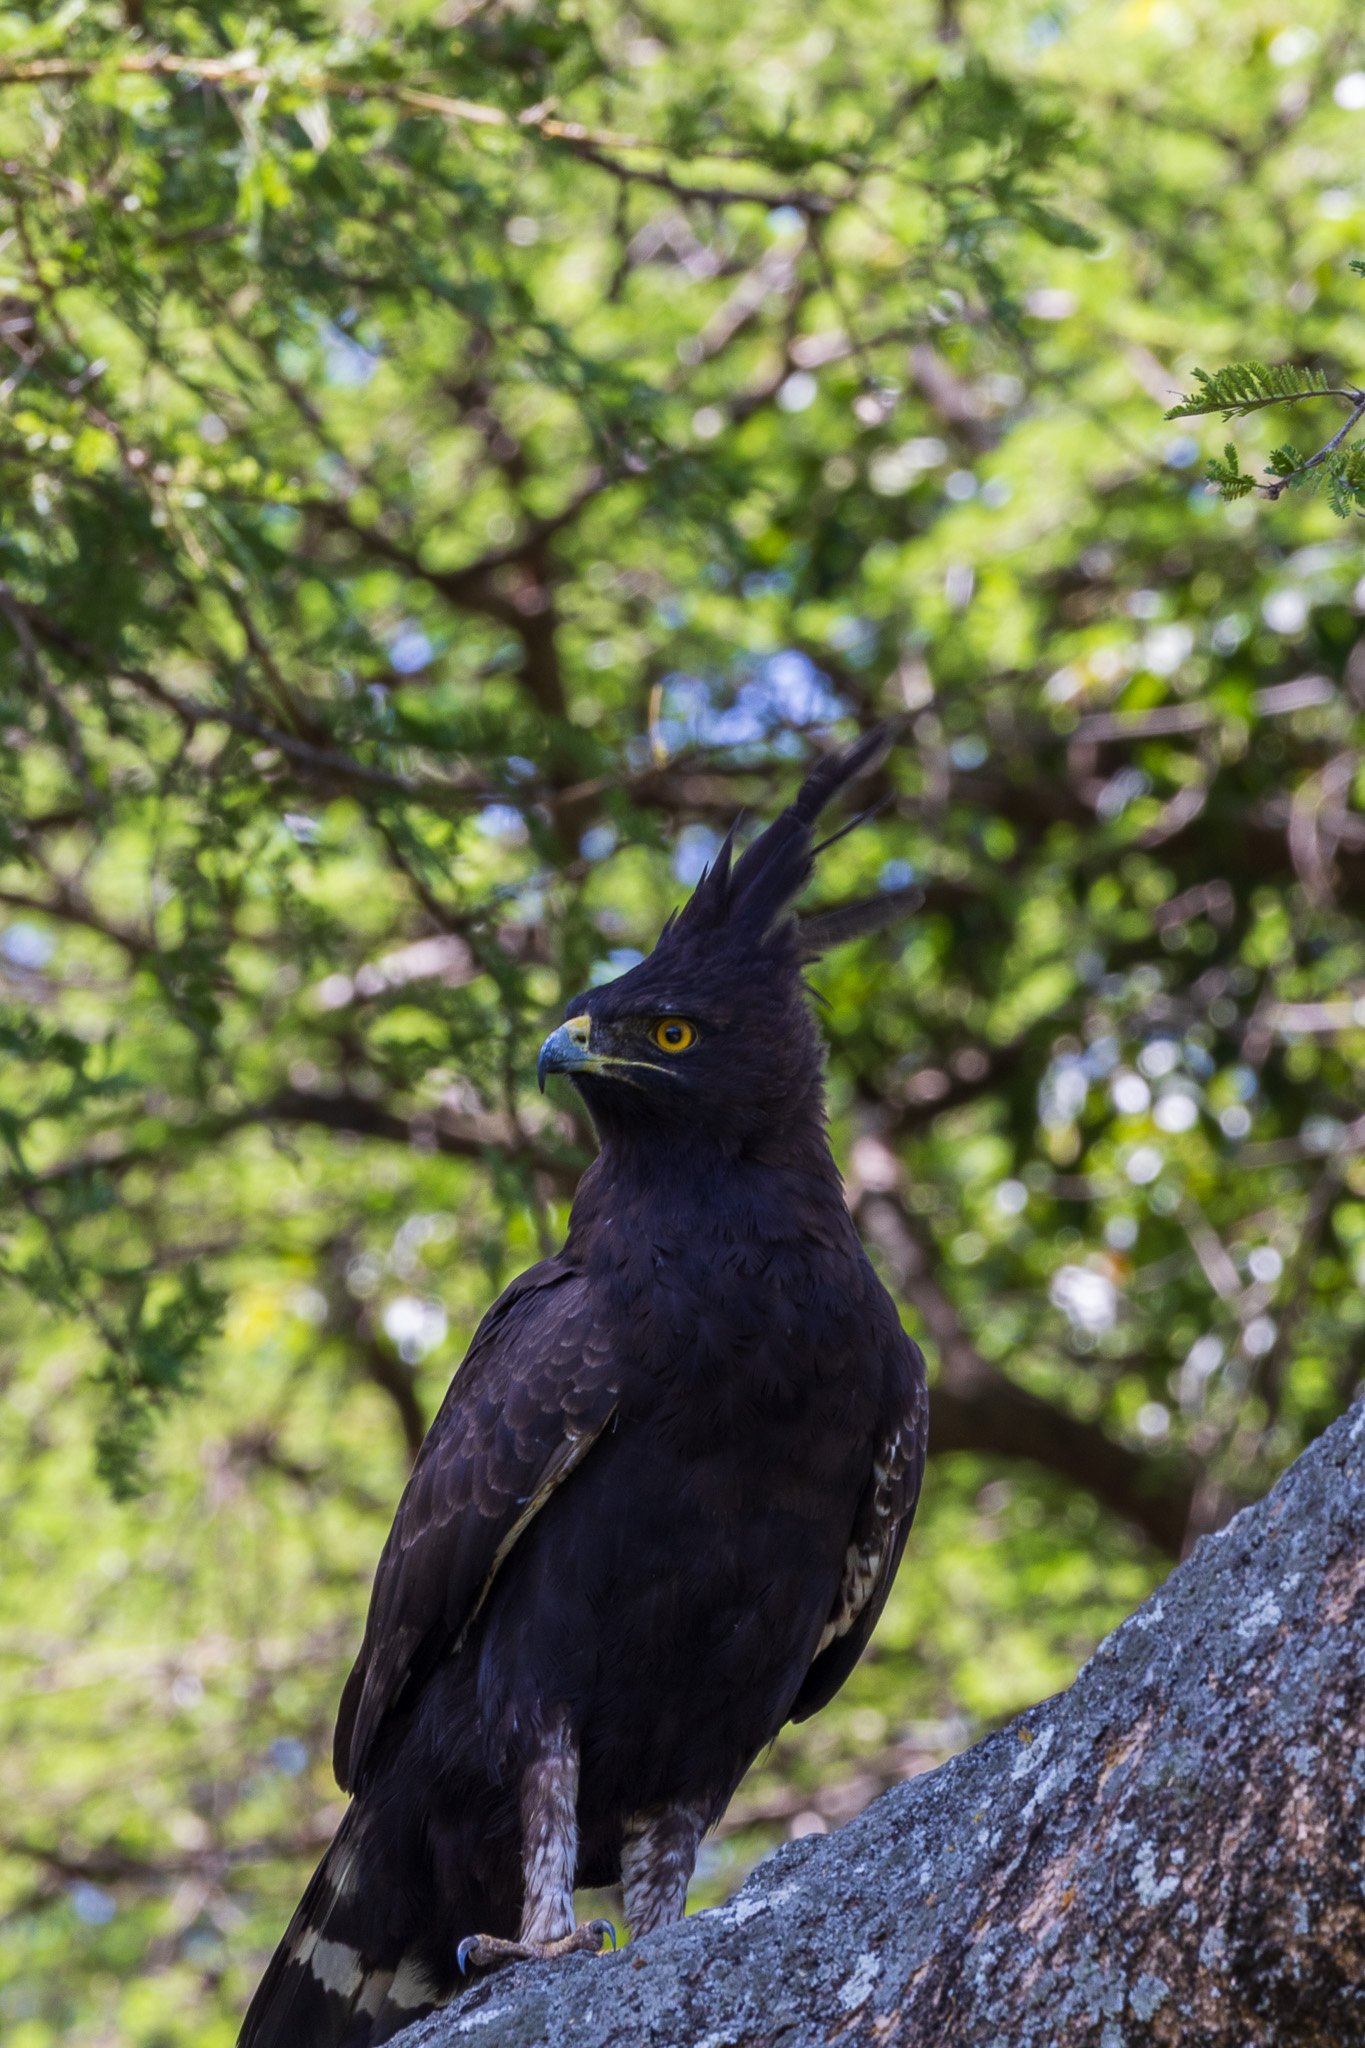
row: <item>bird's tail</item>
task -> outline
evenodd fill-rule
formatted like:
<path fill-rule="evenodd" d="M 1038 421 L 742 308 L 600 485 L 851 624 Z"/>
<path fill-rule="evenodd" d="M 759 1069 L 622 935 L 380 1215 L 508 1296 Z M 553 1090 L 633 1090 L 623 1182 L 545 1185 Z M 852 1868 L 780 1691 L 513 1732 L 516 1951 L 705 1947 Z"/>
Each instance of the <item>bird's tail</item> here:
<path fill-rule="evenodd" d="M 454 1942 L 447 1969 L 432 1969 L 429 1943 L 422 1943 L 431 1911 L 430 1892 L 417 1874 L 391 1871 L 369 1843 L 374 1838 L 361 1805 L 350 1807 L 331 1845 L 313 1875 L 247 2011 L 237 2048 L 371 2048 L 447 2001 L 455 1989 Z"/>

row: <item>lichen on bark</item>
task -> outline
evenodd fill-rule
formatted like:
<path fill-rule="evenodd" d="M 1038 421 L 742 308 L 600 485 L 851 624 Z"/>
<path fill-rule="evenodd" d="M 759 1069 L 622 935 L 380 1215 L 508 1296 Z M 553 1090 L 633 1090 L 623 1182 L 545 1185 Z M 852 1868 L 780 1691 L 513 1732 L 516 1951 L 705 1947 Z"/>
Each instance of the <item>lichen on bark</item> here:
<path fill-rule="evenodd" d="M 889 1792 L 836 1835 L 786 1845 L 726 1904 L 609 1957 L 506 1972 L 400 2037 L 403 2048 L 530 2048 L 539 2042 L 572 2048 L 805 2048 L 827 2043 L 977 2048 L 1357 2048 L 1365 2034 L 1365 1407 L 1360 1403 L 1303 1456 L 1267 1498 L 1203 1543 L 1157 1594 L 1102 1645 L 1071 1687 L 934 1772 Z"/>

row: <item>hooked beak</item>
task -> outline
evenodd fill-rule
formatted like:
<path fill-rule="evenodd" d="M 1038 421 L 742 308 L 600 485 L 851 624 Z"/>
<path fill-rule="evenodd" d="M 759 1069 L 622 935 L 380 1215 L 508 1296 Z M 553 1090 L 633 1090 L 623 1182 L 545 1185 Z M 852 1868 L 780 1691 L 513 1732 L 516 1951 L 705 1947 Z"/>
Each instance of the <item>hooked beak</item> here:
<path fill-rule="evenodd" d="M 598 1061 L 589 1051 L 591 1020 L 586 1014 L 580 1014 L 559 1027 L 546 1039 L 540 1051 L 537 1064 L 537 1078 L 540 1090 L 544 1093 L 547 1076 L 552 1073 L 577 1071 L 595 1067 Z"/>

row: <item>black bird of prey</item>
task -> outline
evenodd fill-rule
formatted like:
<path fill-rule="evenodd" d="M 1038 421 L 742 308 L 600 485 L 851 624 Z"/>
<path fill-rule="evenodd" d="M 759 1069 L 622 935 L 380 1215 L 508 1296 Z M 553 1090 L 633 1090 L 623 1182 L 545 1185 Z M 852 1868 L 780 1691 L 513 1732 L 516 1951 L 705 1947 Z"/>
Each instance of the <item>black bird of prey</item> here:
<path fill-rule="evenodd" d="M 736 860 L 730 838 L 647 960 L 576 999 L 540 1053 L 539 1074 L 567 1073 L 589 1108 L 601 1148 L 578 1188 L 564 1248 L 517 1279 L 487 1313 L 420 1452 L 378 1567 L 363 1644 L 339 1706 L 334 1768 L 353 1800 L 249 2008 L 239 2048 L 370 2048 L 453 1996 L 465 1968 L 600 1948 L 606 1923 L 575 1926 L 573 1887 L 624 1883 L 625 1915 L 635 1936 L 681 1917 L 698 1845 L 751 1762 L 787 1721 L 810 1716 L 838 1691 L 866 1643 L 897 1569 L 920 1486 L 928 1421 L 923 1362 L 856 1238 L 826 1134 L 820 1047 L 802 969 L 826 944 L 877 921 L 853 906 L 799 921 L 791 906 L 814 869 L 813 827 L 828 800 L 884 747 L 875 733 L 815 767 L 793 804 Z"/>

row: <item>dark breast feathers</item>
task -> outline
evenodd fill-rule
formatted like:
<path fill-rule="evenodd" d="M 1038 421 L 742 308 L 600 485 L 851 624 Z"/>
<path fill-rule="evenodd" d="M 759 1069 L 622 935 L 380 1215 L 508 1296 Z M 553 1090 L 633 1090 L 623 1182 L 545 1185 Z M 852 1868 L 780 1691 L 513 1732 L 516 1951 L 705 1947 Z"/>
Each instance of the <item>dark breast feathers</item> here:
<path fill-rule="evenodd" d="M 821 1242 L 792 1226 L 776 1243 L 699 1228 L 683 1249 L 638 1217 L 607 1250 L 598 1236 L 578 1261 L 567 1252 L 524 1275 L 487 1316 L 420 1455 L 379 1566 L 364 1644 L 342 1700 L 334 1751 L 339 1782 L 355 1790 L 442 1666 L 466 1657 L 479 1668 L 479 1741 L 490 1771 L 509 1768 L 523 1723 L 564 1694 L 583 1747 L 584 1838 L 620 1804 L 693 1797 L 719 1810 L 751 1757 L 790 1716 L 813 1712 L 838 1689 L 863 1648 L 895 1574 L 917 1494 L 927 1432 L 922 1367 L 841 1213 L 822 1216 Z M 677 1721 L 676 1740 L 660 1744 L 659 1726 Z"/>

